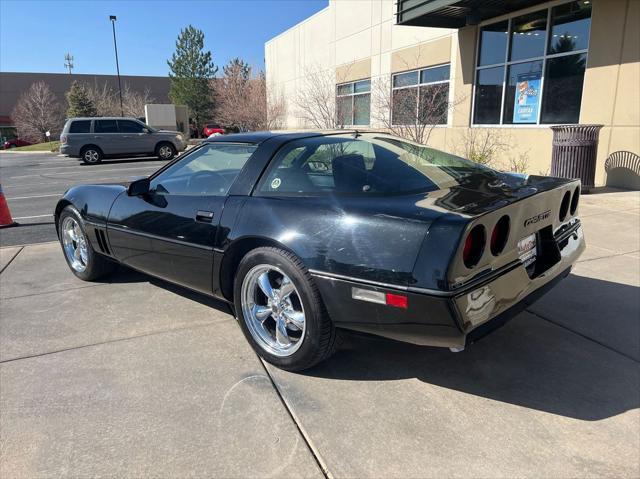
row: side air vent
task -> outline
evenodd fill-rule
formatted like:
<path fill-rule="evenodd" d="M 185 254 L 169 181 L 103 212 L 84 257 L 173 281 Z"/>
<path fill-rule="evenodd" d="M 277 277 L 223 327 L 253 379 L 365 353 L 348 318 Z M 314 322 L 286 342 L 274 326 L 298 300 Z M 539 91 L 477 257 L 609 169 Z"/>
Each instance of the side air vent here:
<path fill-rule="evenodd" d="M 111 254 L 109 249 L 104 231 L 99 229 L 95 229 L 95 235 L 100 249 L 102 253 L 109 255 Z"/>

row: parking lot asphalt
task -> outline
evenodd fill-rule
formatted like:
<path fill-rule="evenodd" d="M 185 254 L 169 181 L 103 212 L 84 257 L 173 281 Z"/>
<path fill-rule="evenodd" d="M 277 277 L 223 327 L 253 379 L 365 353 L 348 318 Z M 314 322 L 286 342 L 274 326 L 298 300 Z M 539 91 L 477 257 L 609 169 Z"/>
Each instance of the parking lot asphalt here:
<path fill-rule="evenodd" d="M 639 477 L 640 468 L 640 192 L 611 192 L 581 196 L 581 211 L 588 248 L 568 279 L 501 329 L 457 355 L 443 349 L 414 346 L 366 336 L 346 334 L 340 349 L 331 359 L 304 373 L 288 373 L 262 363 L 249 347 L 226 305 L 123 268 L 101 283 L 82 283 L 69 272 L 57 242 L 0 248 L 0 477 L 105 476 L 128 477 L 535 477 Z"/>
<path fill-rule="evenodd" d="M 79 159 L 63 157 L 53 153 L 30 153 L 0 152 L 0 182 L 13 219 L 20 225 L 10 228 L 0 229 L 0 245 L 5 246 L 37 243 L 57 240 L 52 214 L 57 201 L 68 188 L 80 183 L 127 181 L 137 177 L 148 175 L 166 163 L 156 158 L 138 158 L 107 160 L 98 165 L 84 165 Z"/>

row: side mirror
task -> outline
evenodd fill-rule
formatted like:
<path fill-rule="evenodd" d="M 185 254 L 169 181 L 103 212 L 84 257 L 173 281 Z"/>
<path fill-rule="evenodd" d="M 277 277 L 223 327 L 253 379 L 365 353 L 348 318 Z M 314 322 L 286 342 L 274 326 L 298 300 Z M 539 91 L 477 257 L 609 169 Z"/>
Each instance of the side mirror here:
<path fill-rule="evenodd" d="M 130 196 L 140 196 L 149 193 L 150 185 L 150 180 L 147 178 L 144 178 L 131 182 L 127 190 L 127 194 Z"/>

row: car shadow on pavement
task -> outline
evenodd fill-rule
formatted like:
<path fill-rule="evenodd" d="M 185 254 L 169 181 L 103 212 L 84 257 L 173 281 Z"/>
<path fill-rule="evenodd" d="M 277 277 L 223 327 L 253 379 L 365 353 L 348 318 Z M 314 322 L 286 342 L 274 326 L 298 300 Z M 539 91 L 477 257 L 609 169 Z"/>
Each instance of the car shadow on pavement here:
<path fill-rule="evenodd" d="M 578 323 L 574 329 L 571 323 L 581 321 L 580 315 L 571 317 L 565 303 L 556 305 L 556 315 L 562 317 L 564 325 L 559 326 L 527 311 L 519 315 L 501 329 L 455 354 L 444 348 L 423 347 L 365 335 L 345 332 L 342 347 L 332 358 L 303 373 L 307 375 L 341 380 L 364 381 L 380 381 L 416 378 L 423 382 L 503 402 L 572 418 L 589 421 L 601 420 L 640 407 L 640 370 L 638 362 L 601 344 L 598 337 L 588 340 L 589 332 L 577 334 L 571 330 L 581 331 Z M 601 304 L 616 301 L 616 297 L 637 297 L 640 288 L 581 277 L 580 299 L 583 303 L 591 301 Z M 612 336 L 610 316 L 595 315 L 589 319 L 593 330 L 601 329 Z M 633 334 L 634 329 L 619 327 L 615 334 Z M 637 314 L 624 319 L 629 322 L 637 321 Z"/>
<path fill-rule="evenodd" d="M 136 271 L 125 266 L 120 265 L 114 273 L 103 278 L 96 280 L 98 282 L 108 284 L 137 283 L 145 282 L 166 290 L 183 297 L 194 301 L 206 306 L 211 307 L 225 313 L 233 314 L 228 304 L 220 300 L 189 289 L 149 275 Z"/>

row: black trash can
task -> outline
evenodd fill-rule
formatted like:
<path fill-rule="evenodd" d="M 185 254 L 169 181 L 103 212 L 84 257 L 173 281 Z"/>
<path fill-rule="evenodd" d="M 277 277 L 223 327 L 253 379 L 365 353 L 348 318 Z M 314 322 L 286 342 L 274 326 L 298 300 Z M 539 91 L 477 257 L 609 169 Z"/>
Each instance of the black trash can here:
<path fill-rule="evenodd" d="M 553 136 L 551 175 L 566 178 L 579 178 L 582 183 L 582 191 L 587 192 L 594 187 L 595 179 L 596 163 L 599 132 L 603 125 L 581 125 L 562 125 L 552 126 Z"/>

